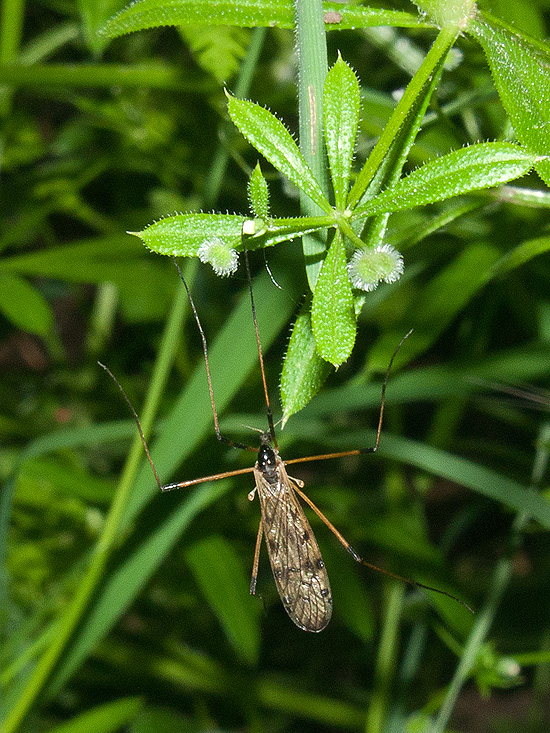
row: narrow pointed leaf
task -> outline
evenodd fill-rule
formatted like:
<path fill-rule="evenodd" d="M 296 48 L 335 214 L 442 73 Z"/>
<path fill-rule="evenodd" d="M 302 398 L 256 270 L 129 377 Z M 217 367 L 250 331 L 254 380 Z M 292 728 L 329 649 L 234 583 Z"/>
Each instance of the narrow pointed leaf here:
<path fill-rule="evenodd" d="M 52 311 L 49 304 L 39 291 L 25 279 L 16 274 L 2 270 L 0 274 L 0 312 L 16 326 L 31 333 L 41 336 L 46 336 L 51 328 L 54 320 Z"/>
<path fill-rule="evenodd" d="M 336 203 L 337 208 L 343 209 L 345 205 L 359 121 L 360 99 L 359 85 L 354 72 L 339 56 L 336 62 L 329 72 L 326 79 L 323 94 L 323 109 L 325 138 Z"/>
<path fill-rule="evenodd" d="M 228 0 L 155 0 L 142 0 L 130 4 L 112 17 L 100 31 L 101 35 L 112 38 L 134 31 L 161 26 L 210 25 L 233 25 L 241 27 L 267 27 L 294 28 L 294 8 L 291 0 L 242 0 L 238 3 Z M 357 6 L 343 5 L 333 2 L 323 3 L 325 21 L 327 30 L 337 30 L 376 26 L 387 26 L 425 28 L 433 27 L 433 23 L 422 20 L 415 14 L 404 12 Z"/>
<path fill-rule="evenodd" d="M 311 317 L 308 302 L 302 308 L 294 324 L 282 370 L 281 381 L 281 396 L 283 407 L 283 427 L 290 416 L 302 409 L 312 398 L 319 391 L 332 369 L 331 365 L 320 357 L 316 345 L 311 325 Z"/>
<path fill-rule="evenodd" d="M 115 733 L 122 728 L 126 729 L 144 705 L 144 700 L 138 697 L 128 697 L 118 699 L 95 707 L 74 717 L 69 721 L 50 729 L 50 733 L 88 733 L 92 731 L 96 733 Z"/>
<path fill-rule="evenodd" d="M 231 119 L 248 141 L 276 168 L 294 184 L 314 201 L 320 208 L 328 213 L 331 208 L 309 166 L 290 133 L 281 121 L 276 118 L 270 111 L 252 102 L 229 97 L 228 108 Z"/>
<path fill-rule="evenodd" d="M 241 658 L 250 665 L 257 661 L 260 643 L 259 617 L 261 612 L 261 604 L 249 594 L 249 584 L 240 558 L 228 542 L 217 536 L 211 536 L 196 543 L 186 551 L 186 557 L 196 581 L 219 619 L 226 634 Z"/>
<path fill-rule="evenodd" d="M 141 0 L 128 5 L 112 17 L 101 30 L 101 34 L 112 38 L 130 32 L 159 26 L 214 25 L 233 25 L 243 27 L 250 27 L 271 25 L 289 28 L 293 27 L 293 6 L 288 0 L 252 0 L 236 3 L 231 0 L 167 0 Z"/>
<path fill-rule="evenodd" d="M 493 187 L 527 174 L 534 164 L 536 156 L 513 144 L 496 142 L 476 144 L 433 160 L 418 168 L 363 206 L 355 210 L 354 214 L 377 214 L 402 210 L 439 201 L 485 188 Z"/>
<path fill-rule="evenodd" d="M 269 213 L 269 192 L 267 182 L 262 173 L 261 168 L 258 162 L 249 180 L 248 191 L 251 208 L 255 216 L 267 220 Z"/>
<path fill-rule="evenodd" d="M 355 341 L 356 323 L 352 290 L 347 270 L 345 253 L 341 236 L 337 233 L 329 249 L 318 278 L 312 304 L 312 325 L 318 351 L 322 358 L 338 368 L 350 355 Z"/>
<path fill-rule="evenodd" d="M 550 148 L 550 48 L 546 45 L 509 26 L 499 19 L 485 13 L 479 13 L 468 28 L 468 32 L 473 34 L 483 48 L 502 102 L 511 119 L 518 139 L 531 150 L 542 155 L 548 155 Z M 547 184 L 550 184 L 550 160 L 541 160 L 536 163 L 536 169 Z"/>
<path fill-rule="evenodd" d="M 242 250 L 242 231 L 243 223 L 248 217 L 241 215 L 193 213 L 169 216 L 147 227 L 142 231 L 135 233 L 143 242 L 147 248 L 160 254 L 175 256 L 198 256 L 198 250 L 204 242 L 217 238 L 238 251 Z M 333 217 L 292 217 L 291 218 L 267 220 L 265 231 L 247 238 L 247 249 L 270 246 L 293 239 L 305 233 L 316 231 L 333 225 Z"/>
<path fill-rule="evenodd" d="M 220 238 L 227 244 L 235 248 L 241 245 L 241 235 L 242 227 L 245 217 L 241 215 L 231 215 L 196 213 L 171 216 L 167 217 L 149 226 L 137 234 L 149 249 L 160 254 L 176 256 L 197 256 L 199 247 L 206 241 L 214 237 Z"/>

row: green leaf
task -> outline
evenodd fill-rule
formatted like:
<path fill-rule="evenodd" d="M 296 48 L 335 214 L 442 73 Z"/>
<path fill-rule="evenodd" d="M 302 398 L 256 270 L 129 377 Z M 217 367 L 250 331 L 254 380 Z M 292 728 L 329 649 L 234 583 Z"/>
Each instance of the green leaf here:
<path fill-rule="evenodd" d="M 438 336 L 491 277 L 495 263 L 500 255 L 496 248 L 485 244 L 472 244 L 461 252 L 454 260 L 426 285 L 424 291 L 418 294 L 413 312 L 409 312 L 401 329 L 386 332 L 372 350 L 369 361 L 373 368 L 385 370 L 396 345 L 403 336 L 403 329 L 413 327 L 414 331 L 407 343 L 407 348 L 396 356 L 396 365 L 406 358 L 408 362 L 416 355 L 422 353 L 434 343 Z"/>
<path fill-rule="evenodd" d="M 323 210 L 329 214 L 332 210 L 310 168 L 287 128 L 268 110 L 255 103 L 229 96 L 228 109 L 231 119 L 247 140 L 276 168 L 309 197 Z"/>
<path fill-rule="evenodd" d="M 196 581 L 219 619 L 227 636 L 242 659 L 249 664 L 254 664 L 258 658 L 260 643 L 260 632 L 259 621 L 261 610 L 261 604 L 256 597 L 250 596 L 249 583 L 240 558 L 228 542 L 217 536 L 210 536 L 196 543 L 186 551 L 186 557 Z"/>
<path fill-rule="evenodd" d="M 49 305 L 43 296 L 31 285 L 24 279 L 5 270 L 0 270 L 0 311 L 16 326 L 30 333 L 45 337 L 53 326 L 53 314 Z"/>
<path fill-rule="evenodd" d="M 249 0 L 237 3 L 225 0 L 141 0 L 126 7 L 111 18 L 100 31 L 102 35 L 112 38 L 134 31 L 161 26 L 210 25 L 215 26 L 232 25 L 244 27 L 277 27 L 290 29 L 294 28 L 294 5 L 288 0 Z M 327 30 L 353 29 L 362 27 L 392 25 L 400 27 L 433 27 L 432 23 L 420 20 L 416 15 L 404 12 L 383 10 L 374 8 L 349 6 L 329 2 L 323 4 Z"/>
<path fill-rule="evenodd" d="M 176 256 L 198 256 L 199 247 L 207 241 L 213 238 L 218 238 L 231 247 L 236 248 L 241 245 L 241 238 L 242 226 L 245 219 L 242 215 L 231 215 L 195 213 L 169 216 L 149 226 L 141 232 L 136 233 L 148 248 L 160 254 Z"/>
<path fill-rule="evenodd" d="M 536 157 L 515 144 L 495 142 L 476 144 L 453 152 L 433 160 L 418 168 L 363 206 L 357 208 L 354 212 L 354 216 L 360 214 L 376 214 L 398 211 L 447 199 L 455 196 L 498 185 L 526 174 L 533 167 Z"/>
<path fill-rule="evenodd" d="M 160 254 L 178 256 L 198 256 L 201 245 L 211 240 L 220 239 L 226 244 L 238 251 L 242 251 L 242 227 L 247 218 L 241 215 L 192 213 L 169 216 L 147 227 L 141 232 L 135 233 L 149 249 Z M 247 249 L 270 246 L 292 239 L 307 232 L 311 232 L 334 225 L 334 217 L 302 217 L 268 220 L 256 235 L 247 237 Z"/>
<path fill-rule="evenodd" d="M 127 725 L 132 721 L 143 706 L 143 700 L 138 697 L 129 697 L 115 700 L 105 704 L 99 705 L 81 714 L 65 723 L 50 729 L 50 733 L 88 733 L 92 731 L 96 733 L 114 733 Z"/>
<path fill-rule="evenodd" d="M 18 482 L 19 497 L 25 494 L 49 496 L 50 492 L 62 492 L 69 496 L 77 497 L 87 501 L 101 504 L 108 503 L 113 497 L 115 490 L 113 482 L 93 476 L 76 465 L 67 465 L 67 462 L 56 456 L 52 457 L 37 458 L 25 462 L 19 475 Z"/>
<path fill-rule="evenodd" d="M 522 242 L 507 253 L 495 264 L 495 274 L 500 274 L 508 272 L 521 266 L 533 258 L 550 251 L 550 237 L 546 236 Z"/>
<path fill-rule="evenodd" d="M 62 246 L 45 249 L 6 258 L 2 261 L 2 270 L 30 276 L 54 278 L 71 282 L 96 283 L 112 282 L 120 289 L 121 303 L 126 318 L 136 321 L 151 320 L 165 315 L 173 293 L 172 287 L 167 287 L 166 263 L 147 256 L 145 251 L 136 238 L 123 235 L 112 236 L 80 241 L 76 244 L 67 243 Z M 136 282 L 140 282 L 140 288 L 136 289 Z"/>
<path fill-rule="evenodd" d="M 283 366 L 281 378 L 281 396 L 283 408 L 283 415 L 282 426 L 284 427 L 289 417 L 303 408 L 321 388 L 332 369 L 331 365 L 320 357 L 316 345 L 311 326 L 309 303 L 304 303 L 294 324 Z"/>
<path fill-rule="evenodd" d="M 243 27 L 251 27 L 273 25 L 291 28 L 293 24 L 293 9 L 290 2 L 278 0 L 253 0 L 236 4 L 229 0 L 155 0 L 141 0 L 127 6 L 111 18 L 100 31 L 101 34 L 112 38 L 134 31 L 161 26 L 209 25 L 216 26 L 233 25 Z"/>
<path fill-rule="evenodd" d="M 531 150 L 541 155 L 547 156 L 550 150 L 550 50 L 548 46 L 530 37 L 487 13 L 479 12 L 468 29 L 481 45 L 485 53 L 497 88 L 503 104 L 513 124 L 515 133 L 520 141 Z M 550 160 L 537 161 L 535 167 L 546 183 L 550 185 Z"/>
<path fill-rule="evenodd" d="M 240 64 L 246 53 L 247 47 L 250 41 L 249 31 L 236 27 L 226 26 L 195 26 L 191 27 L 184 25 L 179 28 L 180 32 L 189 46 L 198 64 L 221 84 L 228 81 L 238 70 Z"/>
<path fill-rule="evenodd" d="M 340 233 L 337 231 L 320 271 L 313 297 L 311 316 L 314 336 L 320 356 L 338 368 L 349 356 L 354 346 L 356 331 L 356 321 L 351 284 L 347 272 L 345 251 Z"/>
<path fill-rule="evenodd" d="M 344 209 L 346 201 L 352 163 L 359 122 L 360 98 L 359 86 L 355 73 L 339 56 L 336 62 L 327 75 L 323 92 L 323 109 L 325 138 L 330 168 L 335 195 L 336 208 Z"/>
<path fill-rule="evenodd" d="M 252 211 L 255 216 L 265 220 L 269 218 L 269 192 L 267 182 L 263 176 L 259 162 L 258 162 L 251 175 L 248 186 L 248 193 Z"/>

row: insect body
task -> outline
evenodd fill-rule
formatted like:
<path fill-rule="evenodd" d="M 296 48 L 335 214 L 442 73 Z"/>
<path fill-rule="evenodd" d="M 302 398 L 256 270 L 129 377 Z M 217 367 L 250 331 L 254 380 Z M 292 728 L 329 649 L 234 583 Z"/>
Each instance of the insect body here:
<path fill-rule="evenodd" d="M 164 492 L 214 480 L 249 473 L 254 473 L 255 487 L 249 494 L 251 501 L 258 493 L 261 510 L 261 516 L 256 543 L 250 587 L 250 593 L 255 594 L 262 535 L 264 536 L 275 583 L 282 602 L 292 621 L 302 630 L 318 633 L 328 625 L 332 614 L 332 596 L 327 572 L 315 537 L 298 499 L 297 494 L 328 527 L 357 562 L 403 582 L 450 597 L 470 609 L 467 605 L 449 593 L 414 581 L 378 567 L 361 558 L 345 539 L 302 490 L 303 482 L 288 475 L 286 465 L 376 452 L 379 444 L 385 403 L 385 392 L 393 361 L 400 347 L 410 333 L 403 337 L 390 360 L 382 386 L 381 404 L 374 447 L 364 448 L 292 459 L 285 463 L 279 456 L 263 363 L 246 247 L 243 233 L 243 251 L 247 273 L 255 332 L 269 427 L 269 432 L 262 432 L 258 449 L 227 439 L 220 432 L 210 372 L 206 339 L 190 291 L 176 262 L 177 269 L 187 292 L 192 310 L 201 336 L 216 437 L 227 444 L 255 452 L 258 456 L 255 466 L 175 483 L 161 484 L 136 412 L 122 387 L 106 366 L 100 364 L 116 383 L 134 416 L 145 451 L 159 488 Z"/>
<path fill-rule="evenodd" d="M 248 496 L 252 500 L 257 491 L 261 507 L 261 519 L 256 553 L 259 557 L 262 529 L 273 574 L 280 598 L 289 616 L 298 627 L 306 631 L 319 632 L 327 626 L 332 614 L 332 597 L 328 574 L 313 532 L 296 496 L 295 488 L 299 488 L 299 481 L 288 476 L 285 466 L 278 453 L 271 445 L 269 435 L 263 433 L 257 462 L 254 468 L 255 488 Z M 257 564 L 256 559 L 251 582 L 251 593 L 255 591 Z"/>

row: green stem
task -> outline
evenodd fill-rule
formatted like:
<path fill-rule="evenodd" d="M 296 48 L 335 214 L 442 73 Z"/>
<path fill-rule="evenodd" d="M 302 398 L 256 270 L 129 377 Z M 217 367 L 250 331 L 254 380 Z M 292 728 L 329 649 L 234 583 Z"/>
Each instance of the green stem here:
<path fill-rule="evenodd" d="M 324 142 L 322 110 L 322 98 L 324 83 L 328 69 L 328 65 L 322 0 L 295 0 L 296 39 L 298 62 L 299 129 L 300 137 L 300 148 L 320 185 L 324 193 L 328 196 L 328 167 Z M 302 236 L 302 242 L 309 284 L 313 292 L 326 248 L 326 236 L 319 234 L 311 234 Z M 301 193 L 301 208 L 304 215 L 315 216 L 325 213 L 305 195 Z"/>
<path fill-rule="evenodd" d="M 0 15 L 0 64 L 6 64 L 11 62 L 18 56 L 21 43 L 25 1 L 23 0 L 3 0 Z"/>
<path fill-rule="evenodd" d="M 393 679 L 395 674 L 399 636 L 399 624 L 402 605 L 405 592 L 405 588 L 403 584 L 392 581 L 389 584 L 389 594 L 383 628 L 378 653 L 375 674 L 375 679 L 371 702 L 367 716 L 365 728 L 366 733 L 382 733 Z"/>
<path fill-rule="evenodd" d="M 118 489 L 106 520 L 102 534 L 97 543 L 86 574 L 79 585 L 75 596 L 59 625 L 53 642 L 42 657 L 31 675 L 23 692 L 4 724 L 3 733 L 12 733 L 19 728 L 37 699 L 41 695 L 80 621 L 97 586 L 102 577 L 108 558 L 120 535 L 120 530 L 133 481 L 142 457 L 143 448 L 139 436 L 136 437 L 125 466 Z M 172 308 L 163 336 L 162 342 L 151 383 L 151 387 L 143 410 L 142 427 L 146 435 L 151 427 L 170 368 L 174 358 L 186 311 L 187 303 L 186 295 L 183 289 L 177 289 Z"/>
<path fill-rule="evenodd" d="M 25 0 L 3 0 L 0 10 L 0 65 L 10 64 L 17 59 L 20 49 L 22 34 Z M 4 87 L 0 87 L 0 117 L 5 118 L 11 112 L 11 104 L 13 93 L 13 89 Z M 4 142 L 2 138 L 0 141 L 0 165 L 4 146 Z"/>
<path fill-rule="evenodd" d="M 462 657 L 449 686 L 438 716 L 431 729 L 431 733 L 444 733 L 462 687 L 474 665 L 480 649 L 490 629 L 502 596 L 507 586 L 512 573 L 512 563 L 507 557 L 498 563 L 493 574 L 487 598 L 483 608 L 476 616 L 476 620 L 463 651 Z"/>

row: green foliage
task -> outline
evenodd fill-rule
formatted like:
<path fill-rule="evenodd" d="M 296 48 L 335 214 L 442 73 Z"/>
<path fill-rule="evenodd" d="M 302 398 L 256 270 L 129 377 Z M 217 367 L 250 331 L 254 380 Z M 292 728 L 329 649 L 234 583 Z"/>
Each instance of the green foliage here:
<path fill-rule="evenodd" d="M 246 53 L 246 49 L 249 43 L 249 34 L 241 28 L 219 26 L 207 27 L 190 27 L 186 25 L 179 28 L 182 35 L 200 66 L 220 83 L 226 82 L 234 76 L 239 69 L 239 65 Z"/>
<path fill-rule="evenodd" d="M 158 26 L 175 25 L 233 25 L 245 27 L 257 27 L 266 26 L 292 29 L 294 25 L 293 4 L 287 0 L 255 0 L 249 3 L 239 5 L 228 1 L 222 2 L 218 0 L 177 0 L 168 4 L 162 0 L 139 0 L 120 11 L 104 25 L 100 32 L 104 36 L 112 38 L 123 34 Z M 338 3 L 324 3 L 323 8 L 328 17 L 325 21 L 330 31 L 332 25 L 341 30 L 372 26 L 393 25 L 400 27 L 430 27 L 430 23 L 423 22 L 413 15 L 409 13 L 366 7 L 342 6 Z"/>
<path fill-rule="evenodd" d="M 479 14 L 471 25 L 471 32 L 481 45 L 486 55 L 496 85 L 503 103 L 509 115 L 518 139 L 528 148 L 542 157 L 536 164 L 537 172 L 548 184 L 550 180 L 550 163 L 548 156 L 550 141 L 550 131 L 547 126 L 550 113 L 550 60 L 547 46 L 532 39 L 502 21 L 487 14 Z"/>
<path fill-rule="evenodd" d="M 0 200 L 0 475 L 0 679 L 3 695 L 1 730 L 260 730 L 449 730 L 460 725 L 452 713 L 468 680 L 480 693 L 463 728 L 498 724 L 482 706 L 488 696 L 505 724 L 528 731 L 544 730 L 548 626 L 550 497 L 546 469 L 550 436 L 544 413 L 529 411 L 529 393 L 546 410 L 550 358 L 548 190 L 549 51 L 526 32 L 548 35 L 544 3 L 491 5 L 503 18 L 472 10 L 471 3 L 423 2 L 431 16 L 326 2 L 322 7 L 330 69 L 325 69 L 301 46 L 301 68 L 327 76 L 315 125 L 327 158 L 311 161 L 303 140 L 297 145 L 293 15 L 292 2 L 138 2 L 119 11 L 121 3 L 34 4 L 23 11 L 17 0 L 4 0 L 0 28 L 0 89 L 2 189 Z M 475 608 L 474 616 L 447 597 L 415 591 L 358 567 L 314 514 L 311 520 L 328 568 L 334 595 L 334 617 L 321 636 L 301 633 L 284 614 L 262 548 L 257 598 L 247 594 L 259 514 L 250 474 L 160 495 L 120 392 L 95 362 L 99 358 L 117 375 L 138 410 L 162 482 L 250 467 L 254 455 L 216 442 L 201 345 L 185 293 L 170 261 L 145 250 L 133 231 L 154 251 L 194 258 L 183 265 L 208 340 L 210 369 L 222 434 L 250 445 L 266 423 L 256 343 L 242 267 L 232 279 L 218 280 L 209 266 L 218 245 L 242 252 L 243 224 L 274 417 L 284 459 L 368 447 L 375 442 L 381 379 L 403 334 L 414 328 L 395 360 L 387 387 L 386 415 L 377 455 L 289 466 L 318 506 L 367 561 L 462 598 Z M 403 255 L 404 276 L 371 292 L 351 287 L 348 268 L 354 250 L 374 251 L 389 244 Z M 523 684 L 521 718 L 514 717 L 516 686 Z M 311 211 L 296 197 L 296 188 L 321 210 Z M 300 248 L 303 235 L 316 237 L 314 250 Z M 274 395 L 280 374 L 282 411 Z"/>
<path fill-rule="evenodd" d="M 112 702 L 101 705 L 89 711 L 84 712 L 76 718 L 52 729 L 52 733 L 86 733 L 91 730 L 97 733 L 110 733 L 119 730 L 121 726 L 125 725 L 134 720 L 143 703 L 140 698 L 123 698 Z"/>
<path fill-rule="evenodd" d="M 338 367 L 348 358 L 354 345 L 356 328 L 351 285 L 346 269 L 346 258 L 341 233 L 337 232 L 325 258 L 317 282 L 312 304 L 311 320 L 318 353 L 324 360 Z"/>
<path fill-rule="evenodd" d="M 201 540 L 190 547 L 186 553 L 186 560 L 190 564 L 193 574 L 205 597 L 216 613 L 228 637 L 243 662 L 253 665 L 257 663 L 260 647 L 259 605 L 249 593 L 249 583 L 245 569 L 241 559 L 227 542 L 218 536 L 212 536 Z"/>

